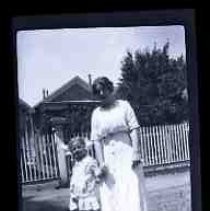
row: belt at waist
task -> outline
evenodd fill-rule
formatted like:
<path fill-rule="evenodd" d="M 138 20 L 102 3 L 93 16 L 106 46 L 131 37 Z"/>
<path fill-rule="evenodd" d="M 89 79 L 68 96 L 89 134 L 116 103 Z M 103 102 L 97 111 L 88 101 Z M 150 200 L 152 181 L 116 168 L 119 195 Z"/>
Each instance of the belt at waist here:
<path fill-rule="evenodd" d="M 114 141 L 118 142 L 119 141 L 129 145 L 131 145 L 131 140 L 129 134 L 129 132 L 124 130 L 125 131 L 119 131 L 114 133 L 110 133 L 105 136 L 104 138 L 103 136 L 103 141 L 104 145 L 106 145 L 110 143 L 110 141 Z"/>

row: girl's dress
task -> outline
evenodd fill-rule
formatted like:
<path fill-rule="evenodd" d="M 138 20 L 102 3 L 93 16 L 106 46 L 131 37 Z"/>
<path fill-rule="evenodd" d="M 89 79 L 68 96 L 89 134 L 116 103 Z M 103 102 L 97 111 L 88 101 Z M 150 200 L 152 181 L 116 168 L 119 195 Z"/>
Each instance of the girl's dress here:
<path fill-rule="evenodd" d="M 80 162 L 75 162 L 75 163 L 72 170 L 72 174 L 70 182 L 70 193 L 69 210 L 99 210 L 100 206 L 98 187 L 97 183 L 96 182 L 96 175 L 97 175 L 99 171 L 96 160 L 89 156 L 84 157 Z"/>
<path fill-rule="evenodd" d="M 117 100 L 114 106 L 110 109 L 106 109 L 99 107 L 94 110 L 92 115 L 91 128 L 91 139 L 97 141 L 103 141 L 103 147 L 105 163 L 109 171 L 109 175 L 105 183 L 103 183 L 100 189 L 100 195 L 102 211 L 147 211 L 145 194 L 143 170 L 139 168 L 136 172 L 132 168 L 132 160 L 136 159 L 139 155 L 138 152 L 134 151 L 129 134 L 129 131 L 139 127 L 134 111 L 128 102 L 123 100 Z"/>

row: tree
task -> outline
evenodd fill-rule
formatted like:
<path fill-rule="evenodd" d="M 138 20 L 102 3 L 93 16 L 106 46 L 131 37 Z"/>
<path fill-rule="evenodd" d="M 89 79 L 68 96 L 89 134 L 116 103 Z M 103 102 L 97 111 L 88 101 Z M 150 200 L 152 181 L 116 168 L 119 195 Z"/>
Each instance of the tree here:
<path fill-rule="evenodd" d="M 122 61 L 121 70 L 121 76 L 116 96 L 128 100 L 134 108 L 140 123 L 144 125 L 159 124 L 168 124 L 179 123 L 188 119 L 188 103 L 183 94 L 186 90 L 187 86 L 186 73 L 186 64 L 182 55 L 176 59 L 170 58 L 168 54 L 169 46 L 169 42 L 167 42 L 162 49 L 157 49 L 156 44 L 152 51 L 146 50 L 142 52 L 138 49 L 133 55 L 129 50 Z"/>

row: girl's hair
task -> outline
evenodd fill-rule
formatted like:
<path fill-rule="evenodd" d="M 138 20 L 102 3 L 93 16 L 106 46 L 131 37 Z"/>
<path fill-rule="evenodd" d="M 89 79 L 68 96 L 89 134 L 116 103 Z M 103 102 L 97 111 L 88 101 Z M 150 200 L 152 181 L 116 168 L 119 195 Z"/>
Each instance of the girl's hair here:
<path fill-rule="evenodd" d="M 102 89 L 107 89 L 111 94 L 114 90 L 114 87 L 112 82 L 106 77 L 97 77 L 99 78 L 95 79 L 92 85 L 92 87 L 93 95 L 97 95 L 100 91 Z M 98 88 L 99 87 L 101 88 Z"/>
<path fill-rule="evenodd" d="M 72 148 L 76 145 L 77 146 L 78 145 L 82 148 L 86 149 L 86 145 L 85 140 L 81 137 L 75 137 L 77 138 L 72 138 L 70 142 L 69 141 L 69 146 L 70 152 Z"/>

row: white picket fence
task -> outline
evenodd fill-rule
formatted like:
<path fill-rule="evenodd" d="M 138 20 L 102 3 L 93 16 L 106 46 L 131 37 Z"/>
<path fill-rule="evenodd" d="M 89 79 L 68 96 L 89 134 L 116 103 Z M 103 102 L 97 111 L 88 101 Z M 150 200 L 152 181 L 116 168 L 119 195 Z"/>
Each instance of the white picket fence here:
<path fill-rule="evenodd" d="M 147 127 L 142 127 L 139 129 L 139 133 L 140 153 L 145 167 L 159 166 L 163 166 L 167 164 L 176 164 L 181 162 L 184 163 L 188 162 L 190 160 L 189 147 L 189 123 L 182 123 L 184 124 L 170 125 L 153 126 Z M 59 173 L 57 153 L 57 147 L 55 138 L 55 134 L 40 136 L 35 135 L 30 137 L 26 132 L 25 134 L 21 139 L 21 147 L 20 162 L 22 182 L 23 184 L 50 180 L 59 179 Z M 90 140 L 90 133 L 82 133 L 80 134 L 74 134 L 73 137 L 78 136 L 83 137 L 86 141 L 88 147 L 88 151 L 91 156 L 94 156 L 94 149 L 93 144 Z M 69 157 L 68 160 L 70 161 L 73 159 Z"/>
<path fill-rule="evenodd" d="M 188 161 L 190 160 L 189 147 L 189 123 L 182 123 L 184 124 L 166 125 L 154 126 L 140 127 L 139 132 L 140 151 L 141 157 L 144 163 L 144 166 L 148 166 L 161 165 L 180 162 Z M 74 137 L 78 136 L 83 137 L 88 145 L 89 153 L 94 156 L 94 150 L 89 139 L 90 135 L 87 133 L 82 133 L 80 134 L 75 134 Z"/>
<path fill-rule="evenodd" d="M 40 182 L 42 181 L 58 179 L 59 177 L 59 172 L 57 160 L 57 147 L 55 142 L 55 138 L 54 136 L 50 136 L 46 134 L 45 136 L 37 136 L 35 135 L 31 137 L 28 136 L 27 131 L 24 136 L 21 137 L 20 158 L 20 167 L 21 173 L 22 183 L 26 184 L 27 183 Z"/>
<path fill-rule="evenodd" d="M 184 124 L 168 125 L 157 126 L 145 127 L 141 127 L 139 135 L 141 156 L 143 160 L 145 166 L 149 166 L 169 164 L 181 162 L 188 161 L 190 160 L 189 145 L 189 123 L 182 123 Z"/>

